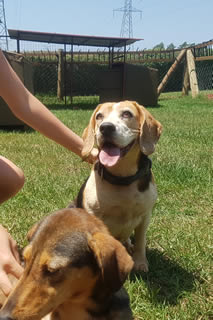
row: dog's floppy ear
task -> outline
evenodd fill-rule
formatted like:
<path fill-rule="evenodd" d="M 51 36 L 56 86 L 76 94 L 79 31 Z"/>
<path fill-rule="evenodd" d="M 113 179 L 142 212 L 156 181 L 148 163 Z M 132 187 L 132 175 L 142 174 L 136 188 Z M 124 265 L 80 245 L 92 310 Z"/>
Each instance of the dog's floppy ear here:
<path fill-rule="evenodd" d="M 88 244 L 91 250 L 92 250 L 102 274 L 102 278 L 107 288 L 109 288 L 111 292 L 115 292 L 120 289 L 127 277 L 133 266 L 133 261 L 122 244 L 111 236 L 103 233 L 98 232 L 93 235 L 88 235 Z"/>
<path fill-rule="evenodd" d="M 35 224 L 30 228 L 30 229 L 27 234 L 27 240 L 30 242 L 31 241 L 33 237 L 36 232 L 37 228 L 38 230 L 39 222 Z"/>
<path fill-rule="evenodd" d="M 43 219 L 33 225 L 30 229 L 27 234 L 27 238 L 28 242 L 31 242 L 36 232 L 40 226 L 42 222 L 43 222 L 45 218 L 43 218 Z"/>
<path fill-rule="evenodd" d="M 86 159 L 90 154 L 94 146 L 95 142 L 95 117 L 98 110 L 100 109 L 101 105 L 102 104 L 99 104 L 94 111 L 91 117 L 88 125 L 84 130 L 82 137 L 84 142 L 83 148 L 81 154 L 83 159 Z"/>
<path fill-rule="evenodd" d="M 144 107 L 139 105 L 136 102 L 134 103 L 137 108 L 139 112 L 140 120 L 140 146 L 141 150 L 145 155 L 149 155 L 153 153 L 155 150 L 155 146 L 159 139 L 162 131 L 162 125 L 147 111 Z"/>

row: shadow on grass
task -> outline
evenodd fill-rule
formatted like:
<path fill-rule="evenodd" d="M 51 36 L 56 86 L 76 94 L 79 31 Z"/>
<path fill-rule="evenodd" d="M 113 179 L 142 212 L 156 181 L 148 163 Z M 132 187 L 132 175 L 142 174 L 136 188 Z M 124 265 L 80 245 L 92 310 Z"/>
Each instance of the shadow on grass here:
<path fill-rule="evenodd" d="M 94 110 L 99 103 L 99 96 L 84 96 L 80 97 L 74 97 L 72 103 L 71 102 L 69 97 L 68 96 L 65 103 L 65 99 L 63 100 L 59 100 L 55 97 L 48 97 L 43 100 L 41 96 L 41 98 L 46 106 L 51 110 Z"/>
<path fill-rule="evenodd" d="M 98 102 L 97 104 L 87 103 L 76 103 L 67 105 L 57 104 L 46 104 L 47 108 L 50 110 L 95 110 L 96 106 L 97 108 Z M 162 105 L 158 104 L 155 106 L 146 106 L 145 108 L 149 109 L 152 108 L 160 108 L 164 106 Z"/>
<path fill-rule="evenodd" d="M 100 102 L 98 96 L 93 96 L 89 97 L 85 96 L 87 97 L 78 97 L 74 98 L 72 103 L 71 104 L 69 97 L 68 100 L 65 105 L 65 100 L 61 101 L 60 102 L 57 98 L 51 97 L 53 98 L 46 99 L 42 102 L 47 106 L 48 109 L 53 110 L 94 110 Z M 146 106 L 146 108 L 158 108 L 163 106 L 159 104 L 158 104 L 154 106 Z M 41 101 L 42 101 L 42 97 L 38 97 Z"/>
<path fill-rule="evenodd" d="M 10 132 L 13 131 L 19 133 L 30 133 L 35 131 L 34 129 L 24 124 L 22 125 L 16 125 L 2 126 L 0 127 L 0 131 L 6 132 Z"/>
<path fill-rule="evenodd" d="M 97 104 L 91 103 L 73 103 L 72 105 L 70 104 L 65 105 L 61 104 L 46 104 L 47 108 L 50 110 L 94 110 L 96 108 Z"/>
<path fill-rule="evenodd" d="M 176 305 L 178 301 L 186 292 L 190 292 L 194 290 L 195 284 L 195 280 L 199 280 L 201 283 L 201 280 L 191 272 L 186 270 L 176 263 L 171 260 L 156 249 L 147 250 L 147 256 L 149 263 L 149 273 L 140 272 L 132 273 L 130 277 L 130 281 L 135 281 L 141 278 L 145 283 L 149 291 L 150 296 L 154 303 L 164 303 L 172 305 Z"/>

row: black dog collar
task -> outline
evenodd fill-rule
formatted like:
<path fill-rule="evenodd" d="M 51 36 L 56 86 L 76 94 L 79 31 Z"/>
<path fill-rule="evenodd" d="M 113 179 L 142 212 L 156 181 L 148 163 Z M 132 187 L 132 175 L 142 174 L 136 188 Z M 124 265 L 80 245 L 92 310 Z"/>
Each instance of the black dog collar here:
<path fill-rule="evenodd" d="M 152 161 L 146 156 L 142 154 L 139 162 L 139 166 L 138 170 L 135 175 L 123 177 L 113 175 L 109 172 L 107 170 L 99 161 L 95 164 L 95 171 L 96 169 L 101 178 L 114 185 L 127 186 L 134 182 L 134 181 L 138 180 L 147 175 L 150 173 L 152 165 Z"/>

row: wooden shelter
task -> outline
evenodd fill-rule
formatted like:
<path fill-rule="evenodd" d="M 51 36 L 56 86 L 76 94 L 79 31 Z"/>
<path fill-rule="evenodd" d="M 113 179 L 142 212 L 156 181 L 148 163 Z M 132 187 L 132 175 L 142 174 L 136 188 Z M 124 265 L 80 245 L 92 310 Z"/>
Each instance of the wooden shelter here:
<path fill-rule="evenodd" d="M 71 102 L 74 94 L 72 86 L 73 80 L 74 50 L 74 46 L 82 46 L 104 48 L 108 48 L 109 54 L 109 58 L 108 63 L 109 67 L 107 71 L 100 73 L 99 89 L 101 102 L 108 101 L 118 101 L 126 99 L 136 100 L 140 103 L 146 105 L 156 105 L 157 101 L 157 70 L 137 65 L 133 66 L 126 63 L 127 47 L 132 44 L 142 39 L 131 38 L 109 37 L 90 36 L 40 32 L 8 29 L 10 39 L 16 39 L 17 43 L 17 51 L 20 52 L 21 46 L 21 41 L 41 42 L 46 43 L 63 44 L 64 46 L 63 54 L 59 54 L 58 77 L 58 97 L 63 98 L 64 95 L 66 104 L 66 86 L 67 77 L 65 76 L 61 66 L 65 64 L 65 73 L 67 72 L 66 63 L 67 55 L 70 55 L 69 64 L 69 81 L 71 84 L 71 90 L 69 90 L 69 95 L 71 98 Z M 70 46 L 70 50 L 68 50 L 68 46 Z M 119 50 L 119 53 L 115 50 Z"/>
<path fill-rule="evenodd" d="M 4 52 L 5 55 L 8 61 L 19 77 L 24 84 L 28 89 L 29 91 L 33 93 L 34 92 L 33 87 L 33 71 L 31 63 L 27 60 L 20 54 L 9 52 Z M 0 126 L 5 128 L 12 127 L 27 127 L 27 125 L 17 118 L 15 116 L 11 111 L 3 99 L 0 96 Z"/>

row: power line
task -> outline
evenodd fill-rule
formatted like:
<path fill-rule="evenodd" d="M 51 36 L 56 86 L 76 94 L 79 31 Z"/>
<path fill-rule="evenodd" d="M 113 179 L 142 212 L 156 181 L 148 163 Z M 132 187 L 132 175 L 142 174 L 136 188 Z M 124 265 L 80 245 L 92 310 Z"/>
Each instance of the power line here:
<path fill-rule="evenodd" d="M 4 4 L 4 0 L 0 0 L 0 48 L 4 50 L 8 50 L 8 36 L 6 22 L 5 9 Z"/>

